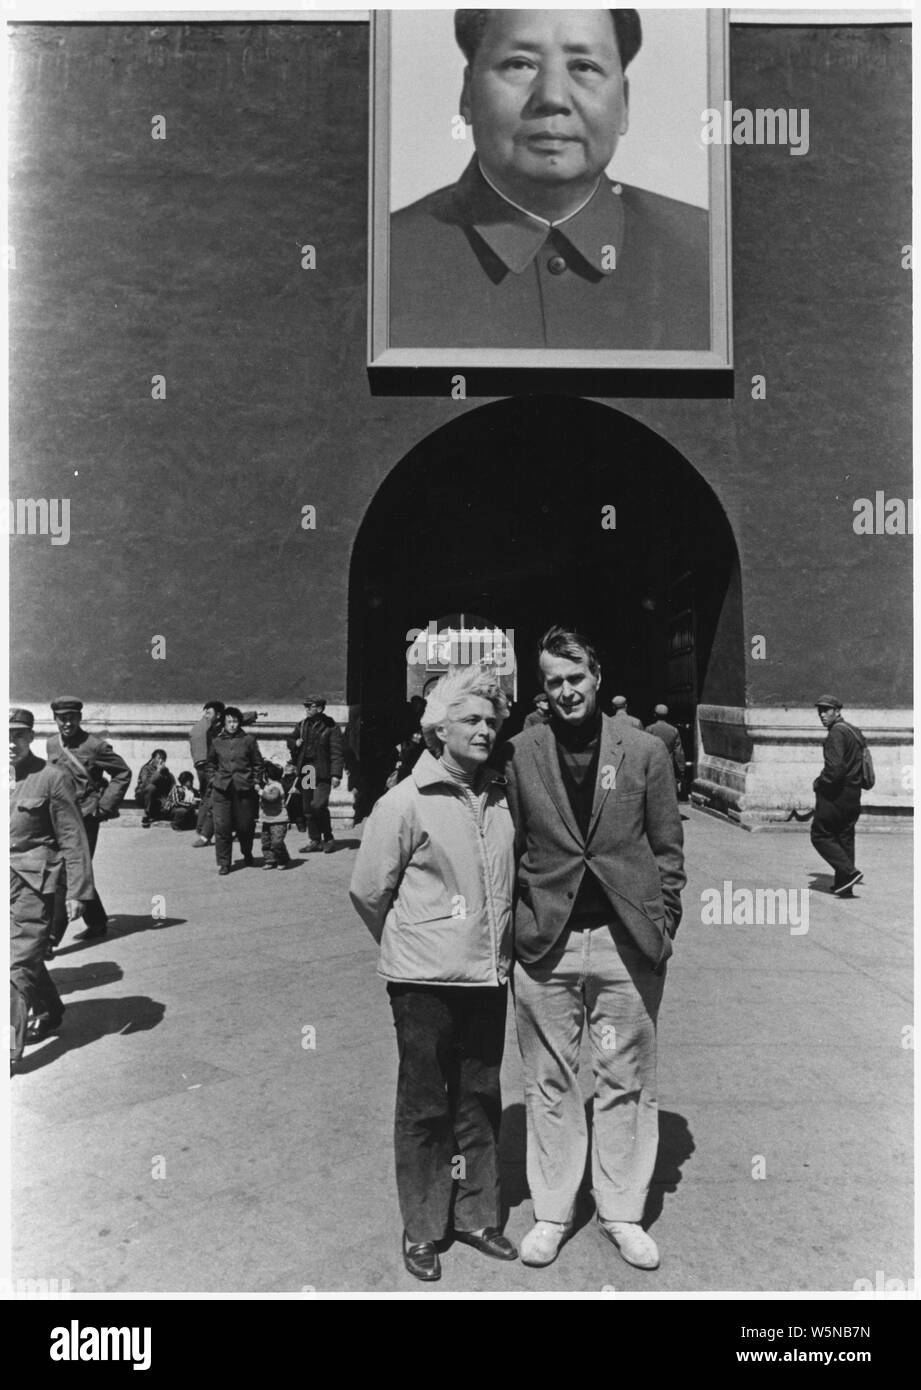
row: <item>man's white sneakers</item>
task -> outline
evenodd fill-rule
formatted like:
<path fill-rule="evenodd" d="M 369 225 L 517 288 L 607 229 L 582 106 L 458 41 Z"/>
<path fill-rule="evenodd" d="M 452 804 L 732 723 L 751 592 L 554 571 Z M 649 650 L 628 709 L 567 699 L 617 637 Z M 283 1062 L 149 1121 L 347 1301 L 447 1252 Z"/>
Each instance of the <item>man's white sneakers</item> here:
<path fill-rule="evenodd" d="M 650 1270 L 657 1268 L 659 1264 L 659 1252 L 655 1242 L 638 1223 L 604 1221 L 599 1218 L 599 1225 L 606 1236 L 610 1239 L 626 1262 L 638 1268 Z"/>
<path fill-rule="evenodd" d="M 638 1223 L 603 1221 L 599 1218 L 599 1225 L 606 1236 L 610 1239 L 626 1262 L 640 1269 L 652 1270 L 659 1266 L 659 1252 L 655 1242 Z M 572 1224 L 538 1221 L 522 1240 L 519 1250 L 521 1262 L 531 1266 L 547 1266 L 555 1260 L 563 1243 L 572 1233 Z"/>
<path fill-rule="evenodd" d="M 554 1261 L 562 1244 L 571 1232 L 572 1228 L 571 1224 L 538 1221 L 521 1242 L 519 1249 L 520 1260 L 525 1264 L 533 1266 L 546 1266 Z"/>

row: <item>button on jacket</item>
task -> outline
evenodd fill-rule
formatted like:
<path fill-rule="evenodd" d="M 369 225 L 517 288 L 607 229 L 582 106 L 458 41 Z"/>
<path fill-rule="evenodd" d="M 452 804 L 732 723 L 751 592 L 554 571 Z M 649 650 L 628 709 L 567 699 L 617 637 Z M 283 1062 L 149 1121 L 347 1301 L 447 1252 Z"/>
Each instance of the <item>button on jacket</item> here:
<path fill-rule="evenodd" d="M 661 740 L 604 715 L 591 815 L 585 835 L 579 827 L 563 780 L 552 725 L 531 727 L 520 734 L 503 750 L 509 802 L 516 825 L 519 862 L 515 930 L 515 953 L 527 963 L 537 962 L 555 945 L 568 923 L 588 862 L 611 904 L 613 912 L 654 966 L 662 965 L 672 953 L 672 940 L 681 918 L 680 892 L 686 880 L 683 865 L 683 835 L 670 759 Z"/>
<path fill-rule="evenodd" d="M 390 339 L 391 347 L 623 349 L 710 349 L 709 215 L 702 209 L 602 177 L 593 196 L 578 213 L 552 227 L 506 201 L 486 182 L 475 158 L 457 183 L 433 193 L 391 216 Z"/>
<path fill-rule="evenodd" d="M 408 777 L 379 800 L 366 824 L 350 887 L 351 901 L 381 948 L 378 973 L 389 981 L 449 985 L 496 985 L 506 980 L 510 962 L 512 901 L 514 885 L 513 829 L 503 778 L 488 768 L 481 772 L 478 793 L 469 792 L 446 774 L 431 753 L 425 750 Z"/>
<path fill-rule="evenodd" d="M 131 783 L 131 771 L 128 765 L 105 740 L 81 729 L 75 741 L 68 741 L 64 752 L 60 735 L 53 735 L 47 740 L 46 749 L 48 761 L 70 776 L 73 783 L 76 801 L 82 817 L 87 818 L 97 815 L 98 810 L 112 816 L 129 791 Z M 68 755 L 73 755 L 83 766 L 86 779 L 81 781 Z"/>
<path fill-rule="evenodd" d="M 256 737 L 241 730 L 232 735 L 223 729 L 213 740 L 208 756 L 208 763 L 212 770 L 212 786 L 220 791 L 226 791 L 232 787 L 241 791 L 252 791 L 255 787 L 255 778 L 264 761 Z"/>
<path fill-rule="evenodd" d="M 10 786 L 10 868 L 37 893 L 44 896 L 53 895 L 66 865 L 68 898 L 85 902 L 93 897 L 94 890 L 89 846 L 81 815 L 75 803 L 71 780 L 55 767 L 30 754 L 18 771 L 26 773 Z"/>

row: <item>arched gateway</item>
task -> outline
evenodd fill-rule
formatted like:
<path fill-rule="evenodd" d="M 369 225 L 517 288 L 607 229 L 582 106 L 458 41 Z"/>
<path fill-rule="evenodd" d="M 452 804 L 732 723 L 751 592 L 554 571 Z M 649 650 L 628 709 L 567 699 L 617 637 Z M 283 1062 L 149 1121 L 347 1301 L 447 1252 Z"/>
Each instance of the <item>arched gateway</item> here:
<path fill-rule="evenodd" d="M 540 634 L 553 622 L 571 623 L 596 639 L 602 655 L 604 695 L 626 694 L 632 711 L 649 723 L 655 703 L 665 700 L 684 734 L 689 759 L 695 756 L 697 705 L 744 705 L 744 653 L 738 555 L 729 522 L 713 491 L 691 464 L 659 435 L 623 413 L 596 402 L 560 397 L 511 399 L 472 410 L 424 439 L 394 467 L 371 502 L 353 546 L 349 599 L 349 703 L 361 708 L 362 763 L 379 776 L 405 720 L 408 660 L 419 632 L 438 631 L 446 613 L 487 614 L 490 624 L 508 634 L 517 660 L 517 704 L 507 728 L 516 732 L 538 688 L 532 655 Z"/>

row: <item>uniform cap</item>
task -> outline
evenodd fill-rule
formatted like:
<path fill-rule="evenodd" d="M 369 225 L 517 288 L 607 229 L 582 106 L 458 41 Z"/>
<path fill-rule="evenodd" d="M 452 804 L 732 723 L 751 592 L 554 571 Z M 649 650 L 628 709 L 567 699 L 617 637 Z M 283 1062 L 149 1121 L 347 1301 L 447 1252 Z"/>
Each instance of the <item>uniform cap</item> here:
<path fill-rule="evenodd" d="M 815 704 L 818 709 L 824 708 L 837 709 L 839 710 L 843 708 L 842 702 L 834 696 L 826 694 L 819 697 Z"/>
<path fill-rule="evenodd" d="M 658 717 L 665 718 L 668 714 L 668 707 L 663 704 L 657 704 L 654 708 L 654 712 Z"/>
<path fill-rule="evenodd" d="M 83 709 L 83 702 L 73 697 L 61 697 L 51 702 L 51 707 L 52 713 L 58 713 L 71 711 L 81 713 Z"/>
<path fill-rule="evenodd" d="M 627 706 L 627 699 L 622 695 L 616 695 L 613 699 L 613 707 L 620 709 L 625 709 Z"/>
<path fill-rule="evenodd" d="M 311 705 L 316 705 L 325 708 L 326 701 L 324 697 L 315 695 L 304 698 L 303 703 L 304 707 Z"/>
<path fill-rule="evenodd" d="M 23 708 L 10 708 L 9 725 L 11 729 L 16 728 L 34 730 L 34 716 L 32 712 Z"/>

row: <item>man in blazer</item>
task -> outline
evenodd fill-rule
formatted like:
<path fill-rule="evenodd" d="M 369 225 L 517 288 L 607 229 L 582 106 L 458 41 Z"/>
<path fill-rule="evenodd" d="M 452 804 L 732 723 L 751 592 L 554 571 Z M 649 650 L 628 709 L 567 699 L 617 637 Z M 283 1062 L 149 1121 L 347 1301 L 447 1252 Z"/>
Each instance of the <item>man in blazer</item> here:
<path fill-rule="evenodd" d="M 681 917 L 680 892 L 684 884 L 682 830 L 670 760 L 662 741 L 602 714 L 597 698 L 602 674 L 593 645 L 577 632 L 554 626 L 541 639 L 538 662 L 551 709 L 551 723 L 522 731 L 506 748 L 504 760 L 518 856 L 518 897 L 515 915 L 515 1000 L 527 1109 L 527 1167 L 536 1224 L 521 1246 L 521 1260 L 532 1265 L 549 1265 L 570 1232 L 586 1158 L 587 1130 L 578 1076 L 581 1036 L 587 1021 L 595 1076 L 592 1168 L 594 1193 L 600 1226 L 628 1262 L 644 1269 L 658 1266 L 658 1250 L 640 1224 L 657 1153 L 656 1022 L 672 940 Z"/>

